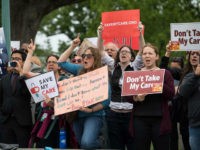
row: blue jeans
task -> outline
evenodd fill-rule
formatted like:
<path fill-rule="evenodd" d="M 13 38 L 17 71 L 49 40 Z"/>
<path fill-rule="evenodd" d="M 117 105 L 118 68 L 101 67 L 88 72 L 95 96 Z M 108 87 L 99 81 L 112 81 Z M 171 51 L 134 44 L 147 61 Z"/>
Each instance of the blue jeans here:
<path fill-rule="evenodd" d="M 199 150 L 200 146 L 200 127 L 189 127 L 189 138 L 191 150 Z"/>
<path fill-rule="evenodd" d="M 101 148 L 100 144 L 99 139 L 98 140 L 101 130 L 101 129 L 103 125 L 103 118 L 99 116 L 92 116 L 88 117 L 79 118 L 73 123 L 73 127 L 75 134 L 77 140 L 80 146 L 80 148 L 87 149 Z"/>

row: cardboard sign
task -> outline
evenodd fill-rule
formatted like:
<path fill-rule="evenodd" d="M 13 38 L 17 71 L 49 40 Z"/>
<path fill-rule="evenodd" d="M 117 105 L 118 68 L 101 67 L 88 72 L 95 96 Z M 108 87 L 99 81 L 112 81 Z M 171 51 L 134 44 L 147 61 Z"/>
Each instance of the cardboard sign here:
<path fill-rule="evenodd" d="M 45 99 L 44 95 L 48 95 L 50 99 L 51 98 L 58 96 L 58 89 L 57 84 L 54 73 L 53 71 L 45 73 L 44 73 L 26 80 L 25 81 L 28 88 L 36 104 L 37 103 L 43 101 Z"/>
<path fill-rule="evenodd" d="M 172 23 L 170 24 L 171 36 L 172 45 L 170 49 L 173 51 L 187 51 L 196 50 L 200 50 L 200 22 L 195 22 L 193 23 Z"/>
<path fill-rule="evenodd" d="M 7 63 L 9 59 L 7 51 L 5 38 L 4 33 L 4 32 L 3 28 L 0 28 L 0 79 L 5 73 L 6 75 L 6 63 Z"/>
<path fill-rule="evenodd" d="M 102 13 L 102 22 L 104 26 L 104 28 L 102 36 L 105 44 L 109 42 L 113 42 L 114 43 L 120 47 L 123 45 L 128 45 L 134 49 L 138 50 L 139 48 L 139 37 L 138 24 L 140 20 L 140 11 L 139 9 L 137 10 L 127 10 L 110 12 L 106 12 Z"/>
<path fill-rule="evenodd" d="M 76 53 L 77 55 L 81 56 L 87 48 L 92 47 L 97 48 L 97 37 L 93 37 L 89 38 L 86 38 L 84 39 Z"/>
<path fill-rule="evenodd" d="M 160 70 L 142 71 L 128 71 L 124 72 L 123 82 L 122 91 L 122 96 L 134 95 L 143 94 L 147 94 L 162 93 L 164 77 L 165 70 L 163 69 L 158 69 Z"/>
<path fill-rule="evenodd" d="M 107 66 L 100 68 L 85 74 L 72 78 L 71 78 L 58 82 L 59 90 L 59 97 L 56 97 L 54 104 L 54 109 L 55 115 L 58 115 L 78 110 L 82 107 L 86 107 L 91 105 L 105 100 L 108 99 L 108 70 Z"/>

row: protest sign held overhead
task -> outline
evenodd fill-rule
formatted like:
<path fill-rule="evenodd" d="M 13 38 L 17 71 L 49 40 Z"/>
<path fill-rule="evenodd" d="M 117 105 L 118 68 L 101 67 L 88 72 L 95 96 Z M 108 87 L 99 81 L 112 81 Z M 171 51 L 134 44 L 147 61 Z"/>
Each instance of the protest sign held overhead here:
<path fill-rule="evenodd" d="M 85 74 L 76 77 L 63 80 L 58 82 L 59 95 L 55 100 L 54 104 L 54 109 L 55 115 L 58 115 L 78 110 L 83 107 L 86 107 L 108 99 L 108 70 L 107 66 L 100 68 Z"/>
<path fill-rule="evenodd" d="M 127 10 L 108 12 L 103 12 L 102 15 L 102 21 L 104 28 L 102 36 L 105 44 L 109 42 L 113 42 L 114 43 L 120 47 L 123 45 L 128 45 L 134 49 L 138 50 L 139 48 L 139 35 L 138 24 L 140 20 L 140 11 L 139 9 L 137 10 Z"/>
<path fill-rule="evenodd" d="M 54 73 L 53 71 L 45 73 L 44 73 L 26 80 L 25 81 L 28 88 L 36 104 L 37 103 L 43 101 L 45 99 L 45 95 L 48 95 L 50 99 L 51 98 L 54 98 L 52 97 L 58 96 L 58 89 L 57 84 Z"/>
<path fill-rule="evenodd" d="M 171 45 L 170 50 L 175 51 L 187 51 L 196 50 L 200 50 L 200 22 L 194 22 L 192 23 L 172 23 L 170 24 L 171 34 Z"/>
<path fill-rule="evenodd" d="M 122 96 L 134 95 L 143 94 L 147 94 L 162 93 L 164 77 L 165 70 L 163 69 L 158 69 L 160 70 L 141 71 L 128 71 L 124 72 L 123 84 L 122 89 Z"/>

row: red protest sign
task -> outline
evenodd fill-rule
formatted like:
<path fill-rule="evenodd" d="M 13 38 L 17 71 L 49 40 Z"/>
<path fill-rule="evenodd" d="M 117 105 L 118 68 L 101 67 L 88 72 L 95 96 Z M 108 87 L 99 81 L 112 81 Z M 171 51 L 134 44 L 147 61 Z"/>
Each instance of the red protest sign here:
<path fill-rule="evenodd" d="M 122 89 L 122 94 L 120 95 L 125 96 L 132 95 L 145 94 L 162 93 L 164 77 L 165 70 L 163 69 L 158 69 L 160 70 L 142 71 L 128 71 L 124 72 L 123 84 Z"/>
<path fill-rule="evenodd" d="M 112 42 L 118 45 L 119 47 L 123 45 L 128 45 L 132 47 L 134 49 L 139 49 L 139 37 L 138 24 L 140 20 L 140 11 L 139 9 L 137 10 L 126 10 L 120 11 L 106 12 L 102 13 L 102 22 L 104 26 L 103 37 L 104 41 L 104 45 L 105 44 L 109 42 Z"/>

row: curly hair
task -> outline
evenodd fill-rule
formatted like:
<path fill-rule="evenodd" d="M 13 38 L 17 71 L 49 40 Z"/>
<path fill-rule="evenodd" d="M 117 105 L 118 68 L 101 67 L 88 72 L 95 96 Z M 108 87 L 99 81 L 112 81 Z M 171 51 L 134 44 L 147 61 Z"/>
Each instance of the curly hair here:
<path fill-rule="evenodd" d="M 84 53 L 88 50 L 90 50 L 94 58 L 94 62 L 92 67 L 91 70 L 91 71 L 99 68 L 102 66 L 101 61 L 101 54 L 99 49 L 98 48 L 91 47 L 87 48 L 84 52 Z M 86 73 L 88 70 L 84 68 L 80 70 L 79 75 L 82 74 Z"/>

